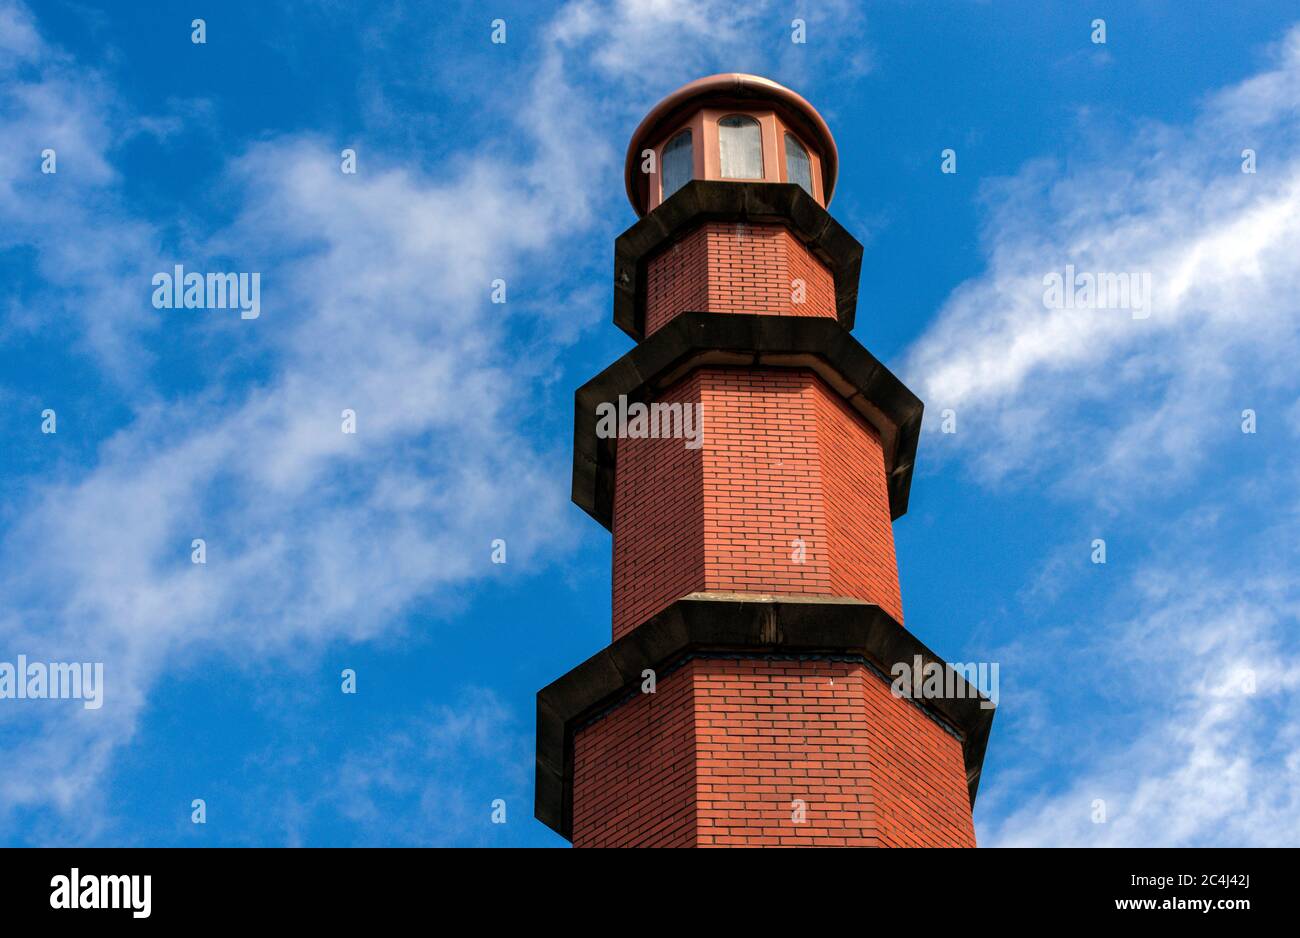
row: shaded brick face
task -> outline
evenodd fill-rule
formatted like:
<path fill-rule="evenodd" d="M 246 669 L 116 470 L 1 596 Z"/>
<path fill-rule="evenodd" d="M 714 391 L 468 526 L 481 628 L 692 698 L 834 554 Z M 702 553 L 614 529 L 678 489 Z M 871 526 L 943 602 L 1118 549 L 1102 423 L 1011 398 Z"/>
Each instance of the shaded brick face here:
<path fill-rule="evenodd" d="M 681 313 L 691 311 L 776 315 L 837 317 L 833 275 L 786 227 L 778 225 L 743 225 L 706 222 L 646 263 L 646 336 L 651 335 Z"/>
<path fill-rule="evenodd" d="M 683 440 L 619 440 L 615 488 L 614 521 L 613 634 L 617 640 L 680 597 L 702 590 L 852 597 L 877 604 L 903 621 L 883 455 L 879 435 L 812 372 L 792 369 L 710 368 L 699 369 L 669 390 L 660 400 L 703 404 L 704 441 L 701 450 L 686 450 Z"/>
<path fill-rule="evenodd" d="M 683 439 L 619 439 L 613 517 L 613 634 L 616 639 L 681 597 L 704 588 L 704 534 L 701 520 L 704 510 L 703 449 L 688 450 Z M 679 383 L 658 399 L 664 403 L 699 404 L 700 380 L 698 373 Z"/>
<path fill-rule="evenodd" d="M 838 595 L 874 601 L 902 624 L 903 616 L 883 450 L 879 435 L 839 397 L 814 378 L 817 436 L 831 592 Z"/>
<path fill-rule="evenodd" d="M 574 844 L 580 846 L 976 846 L 960 742 L 910 702 L 894 697 L 883 679 L 860 663 L 762 658 L 696 658 L 662 680 L 656 695 L 637 695 L 575 735 Z"/>
<path fill-rule="evenodd" d="M 573 841 L 574 847 L 656 846 L 693 846 L 696 840 L 694 720 L 691 672 L 685 669 L 664 677 L 653 694 L 639 694 L 588 726 L 574 733 Z"/>

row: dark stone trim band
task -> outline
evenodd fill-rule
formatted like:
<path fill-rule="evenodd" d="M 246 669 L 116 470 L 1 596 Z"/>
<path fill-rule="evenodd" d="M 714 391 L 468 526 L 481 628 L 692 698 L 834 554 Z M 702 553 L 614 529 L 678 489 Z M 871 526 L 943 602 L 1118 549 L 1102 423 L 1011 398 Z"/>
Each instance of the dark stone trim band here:
<path fill-rule="evenodd" d="M 743 182 L 694 179 L 620 235 L 615 242 L 614 322 L 637 342 L 645 337 L 646 261 L 696 227 L 709 221 L 752 224 L 782 223 L 831 271 L 835 286 L 837 319 L 847 329 L 853 329 L 863 248 L 833 217 L 798 185 L 790 183 Z"/>
<path fill-rule="evenodd" d="M 891 520 L 906 513 L 923 412 L 922 402 L 838 323 L 827 318 L 691 312 L 683 313 L 576 391 L 572 500 L 608 529 L 612 529 L 617 439 L 597 438 L 597 407 L 602 403 L 615 403 L 623 394 L 631 401 L 648 401 L 698 367 L 721 366 L 796 368 L 814 371 L 879 432 L 884 451 Z"/>
<path fill-rule="evenodd" d="M 853 599 L 698 593 L 683 598 L 541 690 L 537 696 L 536 817 L 565 838 L 572 840 L 573 738 L 577 728 L 639 687 L 643 669 L 660 669 L 695 651 L 746 653 L 860 655 L 886 675 L 899 662 L 911 667 L 917 655 L 925 666 L 934 663 L 948 671 L 947 664 L 879 607 Z M 953 675 L 964 695 L 924 701 L 926 706 L 961 736 L 970 802 L 975 801 L 985 750 L 995 710 L 955 671 Z"/>
<path fill-rule="evenodd" d="M 823 661 L 858 664 L 863 666 L 878 680 L 887 686 L 892 685 L 893 679 L 882 671 L 874 662 L 860 654 L 818 653 L 783 654 L 772 652 L 733 651 L 729 652 L 713 651 L 697 651 L 684 654 L 661 668 L 655 669 L 656 679 L 662 681 L 692 661 L 699 660 L 755 660 L 788 662 L 795 661 Z M 577 732 L 603 719 L 639 694 L 639 688 L 632 688 L 602 709 L 586 716 L 573 729 Z M 903 698 L 923 713 L 946 733 L 961 742 L 965 742 L 963 734 L 923 700 L 907 697 Z"/>

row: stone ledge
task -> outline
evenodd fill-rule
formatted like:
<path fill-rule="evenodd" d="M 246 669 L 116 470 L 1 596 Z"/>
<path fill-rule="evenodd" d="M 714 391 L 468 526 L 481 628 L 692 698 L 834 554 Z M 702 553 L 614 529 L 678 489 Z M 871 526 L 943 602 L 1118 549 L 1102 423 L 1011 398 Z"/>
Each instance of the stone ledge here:
<path fill-rule="evenodd" d="M 614 322 L 637 342 L 645 338 L 646 264 L 649 259 L 699 225 L 708 222 L 784 225 L 831 271 L 834 280 L 838 323 L 850 331 L 854 325 L 863 246 L 801 187 L 791 183 L 743 182 L 692 180 L 619 236 L 615 241 Z"/>
<path fill-rule="evenodd" d="M 751 367 L 798 368 L 814 371 L 880 434 L 885 461 L 891 521 L 906 514 L 924 404 L 838 323 L 827 318 L 691 312 L 681 314 L 576 391 L 572 500 L 608 529 L 612 529 L 617 440 L 597 438 L 597 406 L 603 402 L 615 403 L 622 394 L 630 401 L 647 401 L 697 368 L 715 365 Z"/>
<path fill-rule="evenodd" d="M 698 593 L 685 597 L 539 691 L 537 698 L 537 731 L 535 816 L 565 838 L 572 840 L 573 744 L 574 731 L 590 716 L 616 703 L 622 696 L 639 687 L 644 668 L 660 670 L 693 651 L 859 654 L 887 674 L 897 662 L 911 666 L 916 655 L 947 670 L 947 664 L 879 607 L 851 599 L 725 593 Z M 927 700 L 922 708 L 961 737 L 971 805 L 975 802 L 985 750 L 995 710 L 981 706 L 984 701 L 958 674 L 955 678 L 970 696 Z"/>

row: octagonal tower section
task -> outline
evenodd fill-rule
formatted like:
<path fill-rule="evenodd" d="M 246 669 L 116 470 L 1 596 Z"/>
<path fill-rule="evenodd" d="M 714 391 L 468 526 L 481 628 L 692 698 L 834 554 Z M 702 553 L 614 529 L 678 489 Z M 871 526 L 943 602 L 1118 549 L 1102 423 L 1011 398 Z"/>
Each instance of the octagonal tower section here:
<path fill-rule="evenodd" d="M 639 218 L 615 243 L 614 320 L 638 344 L 576 393 L 573 499 L 613 534 L 613 643 L 538 693 L 537 817 L 581 846 L 830 845 L 975 845 L 971 812 L 994 710 L 960 675 L 937 700 L 899 694 L 890 677 L 901 665 L 952 670 L 905 628 L 891 523 L 906 512 L 922 412 L 921 402 L 852 336 L 863 247 L 827 213 L 838 170 L 838 152 L 826 122 L 804 98 L 766 78 L 729 73 L 693 81 L 656 105 L 633 134 L 626 160 L 627 193 Z"/>

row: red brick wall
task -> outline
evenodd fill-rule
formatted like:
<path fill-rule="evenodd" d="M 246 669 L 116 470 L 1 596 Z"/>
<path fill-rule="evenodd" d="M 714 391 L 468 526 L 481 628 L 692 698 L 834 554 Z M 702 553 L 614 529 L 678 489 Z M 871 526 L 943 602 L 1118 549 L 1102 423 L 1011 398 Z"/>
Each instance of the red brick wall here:
<path fill-rule="evenodd" d="M 789 369 L 701 368 L 672 388 L 661 400 L 703 403 L 704 444 L 701 450 L 686 450 L 683 440 L 620 439 L 615 483 L 613 571 L 613 635 L 617 639 L 681 597 L 700 590 L 847 596 L 878 604 L 901 622 L 902 612 L 882 449 L 878 434 L 812 372 Z M 795 562 L 796 539 L 803 540 L 803 563 Z"/>
<path fill-rule="evenodd" d="M 961 744 L 908 701 L 894 698 L 883 680 L 860 663 L 808 660 L 699 658 L 660 681 L 657 695 L 638 695 L 575 735 L 574 846 L 727 846 L 975 846 Z M 804 823 L 795 823 L 792 815 L 795 798 L 805 803 Z"/>
<path fill-rule="evenodd" d="M 893 697 L 884 681 L 860 663 L 808 660 L 698 660 L 695 676 L 695 708 L 697 717 L 699 842 L 703 845 L 936 846 L 975 846 L 961 744 L 907 701 Z M 794 799 L 805 802 L 804 823 L 792 821 Z"/>
<path fill-rule="evenodd" d="M 779 225 L 743 225 L 707 222 L 646 262 L 646 336 L 652 334 L 680 313 L 689 311 L 746 313 L 751 314 L 837 317 L 833 275 L 786 227 Z M 792 301 L 792 284 L 795 279 L 804 281 L 803 303 Z"/>
<path fill-rule="evenodd" d="M 771 846 L 819 844 L 826 846 L 875 846 L 879 836 L 870 777 L 870 754 L 860 665 L 819 661 L 701 660 L 696 676 L 699 841 L 702 846 Z M 795 799 L 805 802 L 804 824 L 793 821 Z"/>
<path fill-rule="evenodd" d="M 832 590 L 825 526 L 815 400 L 819 380 L 808 371 L 721 368 L 699 371 L 705 424 L 704 481 L 705 578 L 708 590 L 830 595 Z M 803 563 L 794 560 L 796 538 L 804 539 Z"/>
<path fill-rule="evenodd" d="M 703 656 L 661 677 L 655 695 L 636 693 L 574 733 L 573 840 L 575 846 L 799 845 L 975 846 L 961 743 L 910 701 L 894 698 L 880 676 L 860 662 Z M 661 402 L 703 405 L 704 448 L 690 451 L 681 439 L 619 439 L 613 514 L 613 634 L 617 640 L 683 595 L 702 590 L 852 597 L 875 603 L 903 620 L 880 435 L 810 370 L 710 367 L 696 370 L 663 394 Z M 646 335 L 687 311 L 836 317 L 833 276 L 785 226 L 707 223 L 677 241 L 646 264 Z M 795 279 L 804 281 L 805 302 L 792 301 Z M 802 823 L 791 817 L 796 799 L 806 806 Z M 793 555 L 802 540 L 802 563 Z"/>
<path fill-rule="evenodd" d="M 877 803 L 882 846 L 976 846 L 972 812 L 961 743 L 909 701 L 894 697 L 884 680 L 867 672 L 863 683 L 871 761 L 871 783 Z"/>
<path fill-rule="evenodd" d="M 617 441 L 617 458 L 613 518 L 613 635 L 616 640 L 677 599 L 704 588 L 704 515 L 703 449 L 689 450 L 682 439 L 621 439 Z M 673 387 L 658 399 L 663 403 L 699 403 L 699 373 L 694 374 Z"/>
<path fill-rule="evenodd" d="M 696 840 L 695 721 L 692 677 L 688 667 L 660 679 L 655 694 L 638 694 L 574 735 L 573 844 L 577 847 L 645 846 L 693 846 Z"/>
<path fill-rule="evenodd" d="M 818 381 L 815 399 L 826 536 L 829 557 L 831 593 L 874 601 L 902 624 L 903 615 L 883 449 L 878 433 L 841 399 Z"/>

